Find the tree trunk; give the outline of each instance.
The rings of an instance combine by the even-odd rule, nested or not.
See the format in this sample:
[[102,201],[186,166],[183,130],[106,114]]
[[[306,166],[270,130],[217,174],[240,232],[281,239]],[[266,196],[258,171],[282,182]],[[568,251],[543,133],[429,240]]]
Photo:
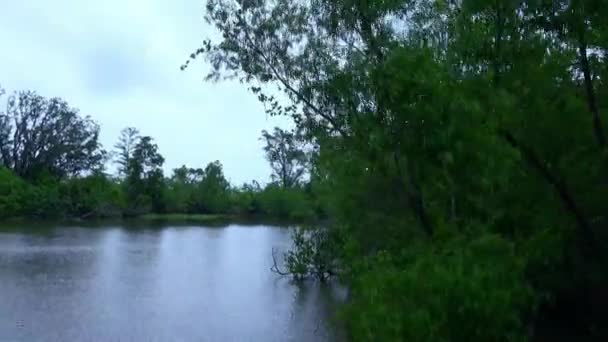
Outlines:
[[606,145],[606,140],[602,125],[601,119],[593,84],[587,51],[588,47],[586,42],[584,28],[579,29],[579,51],[580,65],[583,72],[585,89],[587,97],[587,105],[593,117],[593,128],[596,139],[600,147],[604,148]]

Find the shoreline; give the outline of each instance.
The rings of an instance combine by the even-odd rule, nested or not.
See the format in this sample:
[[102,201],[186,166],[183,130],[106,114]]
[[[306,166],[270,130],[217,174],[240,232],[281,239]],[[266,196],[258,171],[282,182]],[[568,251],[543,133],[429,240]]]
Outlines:
[[4,227],[23,224],[44,225],[52,224],[63,225],[73,225],[77,224],[92,225],[112,223],[140,226],[146,223],[155,224],[165,223],[180,224],[194,224],[216,226],[226,226],[231,224],[252,225],[290,226],[299,225],[315,225],[320,224],[320,221],[293,220],[278,218],[258,216],[223,214],[189,214],[173,213],[161,214],[151,213],[136,216],[94,217],[80,218],[76,217],[58,218],[24,217],[17,217],[7,218],[0,220],[0,227]]

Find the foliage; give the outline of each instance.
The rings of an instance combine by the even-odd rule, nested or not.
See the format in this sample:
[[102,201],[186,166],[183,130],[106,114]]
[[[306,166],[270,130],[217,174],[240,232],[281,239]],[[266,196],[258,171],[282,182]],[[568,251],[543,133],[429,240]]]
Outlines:
[[233,200],[232,190],[229,183],[224,176],[222,164],[218,161],[209,164],[203,169],[195,169],[184,166],[178,169],[175,169],[172,177],[168,182],[168,186],[166,194],[167,198],[168,211],[179,213],[225,214],[230,212]]
[[259,215],[261,212],[261,204],[259,198],[259,194],[261,193],[262,189],[259,183],[255,181],[243,184],[241,187],[231,189],[231,207],[230,211],[235,214],[243,216],[246,215]]
[[33,179],[43,172],[48,172],[56,176],[76,175],[81,173],[99,168],[104,157],[105,153],[100,147],[98,140],[99,132],[99,126],[88,117],[81,117],[76,109],[70,107],[66,101],[58,98],[47,99],[31,91],[21,91],[9,97],[7,103],[6,112],[0,112],[0,164],[11,169],[18,175],[25,178]]
[[62,183],[62,196],[67,204],[69,216],[82,218],[103,217],[112,217],[121,216],[126,206],[126,201],[121,186],[103,174],[94,174],[89,176],[80,178],[72,178]]
[[190,213],[195,211],[195,196],[197,184],[199,184],[205,172],[201,169],[187,168],[185,165],[177,169],[174,169],[172,177],[167,180],[167,184],[165,197],[167,205],[166,206],[167,212],[176,213]]
[[468,243],[461,242],[439,250],[417,249],[414,258],[411,251],[404,251],[403,255],[382,252],[364,261],[365,269],[352,285],[352,301],[348,304],[349,324],[353,329],[353,341],[379,340],[386,341],[403,340],[426,341],[526,341],[527,325],[522,313],[531,313],[533,308],[532,290],[524,280],[524,266],[522,260],[518,258],[511,243],[499,237],[490,235],[483,236]]
[[182,222],[189,222],[201,224],[212,224],[225,222],[227,221],[227,217],[223,215],[197,214],[146,214],[137,218],[143,220],[159,221]]
[[[336,252],[339,247],[339,235],[333,230],[315,227],[317,228],[297,228],[292,232],[293,248],[284,255],[284,262],[290,275],[298,279],[310,277],[321,281],[325,281],[337,273]],[[275,263],[273,267],[273,271],[285,275],[287,274],[279,269],[275,259]]]
[[122,130],[120,134],[118,142],[115,144],[116,158],[116,164],[118,164],[118,169],[119,175],[124,176],[128,175],[128,168],[134,152],[136,146],[140,140],[140,133],[136,128],[132,127],[127,127]]
[[277,184],[269,184],[265,189],[258,194],[257,200],[259,204],[259,209],[263,215],[280,219],[303,220],[307,220],[314,219],[315,215],[311,201],[303,190],[296,188],[287,189]]
[[[99,217],[138,216],[152,213],[166,217],[178,217],[162,214],[206,214],[250,216],[294,220],[314,219],[311,194],[301,187],[304,153],[300,142],[292,133],[276,130],[278,141],[268,134],[268,154],[277,147],[282,158],[288,156],[289,169],[282,179],[289,188],[279,188],[275,183],[263,188],[256,182],[240,188],[232,187],[224,175],[220,161],[209,163],[204,169],[183,167],[175,169],[171,178],[165,178],[163,172],[164,159],[152,137],[140,135],[140,131],[133,127],[123,128],[112,154],[118,167],[117,179],[103,173],[110,156],[98,144],[99,126],[87,117],[83,118],[62,99],[46,99],[33,92],[19,92],[9,98],[6,113],[0,113],[0,218],[25,217],[48,218],[77,218],[82,219]],[[4,90],[0,88],[0,96],[4,95]]]
[[120,186],[103,174],[96,174],[84,177],[75,177],[60,181],[50,175],[40,176],[36,183],[29,183],[5,168],[0,168],[0,218],[27,217],[54,218],[69,217],[86,218],[120,216],[125,205],[125,201]]
[[218,161],[216,161],[207,165],[204,170],[202,179],[198,185],[197,184],[196,196],[197,201],[196,206],[200,213],[223,213],[228,211],[230,205],[229,202],[229,183],[226,179],[223,173],[223,165]]
[[[354,340],[508,340],[543,337],[539,324],[560,313],[572,325],[554,324],[581,338],[601,340],[606,338],[607,299],[600,289],[608,286],[604,270],[608,261],[605,207],[608,161],[603,115],[608,109],[606,102],[608,31],[600,1],[478,1],[407,0],[379,1],[327,0],[313,1],[264,0],[258,1],[207,0],[205,19],[221,33],[190,56],[203,56],[212,64],[207,79],[236,78],[247,84],[272,115],[288,115],[316,150],[311,186],[344,236],[337,258],[344,277],[353,290],[353,308],[345,315]],[[305,274],[310,264],[308,243],[304,237],[302,258],[292,257],[293,274]],[[267,93],[277,87],[284,92],[283,97]],[[497,254],[478,253],[480,246]]]
[[28,184],[8,169],[4,167],[0,167],[0,218],[6,218],[19,216],[23,214],[27,194],[30,190]]
[[262,133],[262,139],[265,143],[264,150],[268,161],[273,171],[272,178],[279,183],[282,187],[287,188],[299,185],[307,170],[308,162],[308,157],[304,148],[303,138],[294,133],[283,130],[276,126],[272,134],[264,130]]
[[164,163],[164,158],[158,151],[158,147],[150,136],[145,136],[138,139],[133,149],[133,154],[129,161],[127,169],[127,176],[125,180],[126,196],[130,206],[129,210],[129,214],[141,214],[153,211],[160,212],[164,212],[164,179],[162,167]]

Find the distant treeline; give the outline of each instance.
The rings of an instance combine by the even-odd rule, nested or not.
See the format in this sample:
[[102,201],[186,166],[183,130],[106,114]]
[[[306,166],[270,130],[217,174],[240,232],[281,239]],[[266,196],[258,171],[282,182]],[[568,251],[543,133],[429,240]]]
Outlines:
[[[112,151],[105,150],[98,141],[100,126],[89,117],[83,116],[63,100],[57,98],[47,99],[29,90],[10,95],[6,102],[6,110],[0,112],[0,219],[16,217],[37,218],[89,218],[135,216],[152,213],[216,214],[265,217],[294,220],[310,220],[324,216],[316,202],[308,174],[311,154],[296,134],[276,128],[272,133],[262,132],[262,138],[266,143],[265,152],[273,170],[272,181],[264,187],[255,181],[239,186],[231,185],[224,175],[220,161],[209,163],[204,169],[183,167],[174,170],[171,176],[165,176],[162,167],[165,161],[152,137],[141,135],[137,129],[130,127],[124,129]],[[106,165],[115,162],[118,166],[117,175],[106,173]],[[0,88],[0,96],[5,93]]]

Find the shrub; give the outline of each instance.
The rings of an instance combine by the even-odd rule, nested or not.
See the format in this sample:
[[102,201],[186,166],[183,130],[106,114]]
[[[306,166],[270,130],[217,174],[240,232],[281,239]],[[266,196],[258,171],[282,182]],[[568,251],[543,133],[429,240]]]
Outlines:
[[9,170],[3,167],[0,167],[0,218],[5,218],[23,215],[26,198],[26,195],[29,185],[24,181]]
[[302,190],[297,188],[283,188],[277,185],[271,184],[266,187],[258,196],[261,210],[265,215],[282,219],[305,220],[314,218],[315,214],[313,209],[312,202]]
[[414,258],[407,257],[402,261],[386,252],[380,252],[367,260],[365,270],[353,277],[352,300],[344,312],[352,334],[357,341],[394,341],[398,340],[413,341],[520,341],[526,339],[527,329],[524,318],[534,309],[534,295],[524,276],[524,263],[516,255],[512,244],[497,236],[483,236],[469,243],[459,243],[439,249],[418,250]]

